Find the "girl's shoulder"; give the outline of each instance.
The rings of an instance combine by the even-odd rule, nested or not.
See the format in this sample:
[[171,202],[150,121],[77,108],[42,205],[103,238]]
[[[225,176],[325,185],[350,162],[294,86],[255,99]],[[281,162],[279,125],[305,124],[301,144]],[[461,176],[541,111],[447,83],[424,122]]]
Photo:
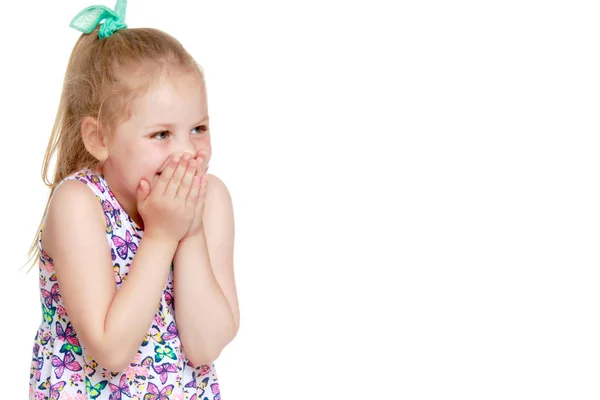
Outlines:
[[99,231],[104,232],[104,214],[102,208],[98,206],[99,202],[99,196],[89,183],[83,181],[84,178],[76,173],[62,180],[53,193],[43,222],[43,243],[39,243],[43,249],[54,258],[56,250],[70,247],[69,243],[79,240],[78,238],[90,238],[92,232]]
[[102,199],[103,195],[107,190],[104,180],[100,174],[90,169],[81,169],[64,178],[56,187],[53,192],[51,200],[48,207],[48,212],[46,218],[52,217],[52,213],[58,213],[62,220],[66,215],[82,214],[90,214],[94,219],[98,215],[102,215],[101,208],[98,207],[98,202]]

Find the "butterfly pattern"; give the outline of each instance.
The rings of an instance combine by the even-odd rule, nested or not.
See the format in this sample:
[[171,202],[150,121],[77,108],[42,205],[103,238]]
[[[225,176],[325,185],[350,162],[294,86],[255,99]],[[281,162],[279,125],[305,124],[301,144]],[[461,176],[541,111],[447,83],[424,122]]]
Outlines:
[[[86,399],[111,400],[168,400],[172,398],[184,400],[220,400],[221,396],[214,364],[195,366],[185,356],[174,319],[173,264],[154,320],[136,355],[125,370],[117,373],[105,370],[88,354],[84,345],[80,341],[63,304],[52,258],[43,250],[41,243],[42,229],[37,240],[40,250],[39,271],[40,298],[42,313],[40,325],[35,335],[31,363],[29,393],[29,399],[72,400]],[[93,191],[105,216],[107,241],[110,247],[116,286],[120,288],[127,276],[144,232],[136,225],[122,208],[100,173],[85,168],[62,181],[74,179],[85,184]]]

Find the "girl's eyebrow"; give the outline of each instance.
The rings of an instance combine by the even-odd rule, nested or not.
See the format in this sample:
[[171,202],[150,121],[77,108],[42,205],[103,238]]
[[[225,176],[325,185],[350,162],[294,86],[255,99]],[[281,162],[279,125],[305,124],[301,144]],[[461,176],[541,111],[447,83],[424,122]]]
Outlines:
[[[143,128],[144,129],[148,129],[162,127],[172,128],[176,125],[175,124],[169,123],[157,123],[155,124],[149,125]],[[210,117],[206,116],[200,119],[198,123],[193,124],[194,127],[199,125],[203,123],[204,122],[208,122]]]

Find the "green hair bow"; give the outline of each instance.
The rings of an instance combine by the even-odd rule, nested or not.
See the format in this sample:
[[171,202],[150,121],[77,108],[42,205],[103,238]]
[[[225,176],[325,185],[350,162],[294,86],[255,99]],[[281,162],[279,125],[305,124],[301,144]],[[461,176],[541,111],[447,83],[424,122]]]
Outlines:
[[111,36],[116,30],[126,28],[125,17],[127,0],[117,0],[115,11],[103,5],[97,5],[88,7],[78,13],[72,20],[69,26],[82,32],[88,34],[92,32],[100,22],[104,21],[101,26],[98,35],[100,39]]

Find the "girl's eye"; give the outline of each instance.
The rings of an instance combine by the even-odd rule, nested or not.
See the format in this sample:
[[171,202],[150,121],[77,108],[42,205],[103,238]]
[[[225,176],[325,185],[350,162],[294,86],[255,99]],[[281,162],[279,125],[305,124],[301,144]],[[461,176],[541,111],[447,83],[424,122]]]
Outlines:
[[197,133],[199,134],[207,130],[208,129],[206,125],[201,125],[199,126],[198,126],[192,130],[192,132],[196,131],[200,131]]
[[153,138],[156,138],[162,140],[166,139],[169,134],[169,132],[165,131],[161,132],[159,132],[154,135]]

